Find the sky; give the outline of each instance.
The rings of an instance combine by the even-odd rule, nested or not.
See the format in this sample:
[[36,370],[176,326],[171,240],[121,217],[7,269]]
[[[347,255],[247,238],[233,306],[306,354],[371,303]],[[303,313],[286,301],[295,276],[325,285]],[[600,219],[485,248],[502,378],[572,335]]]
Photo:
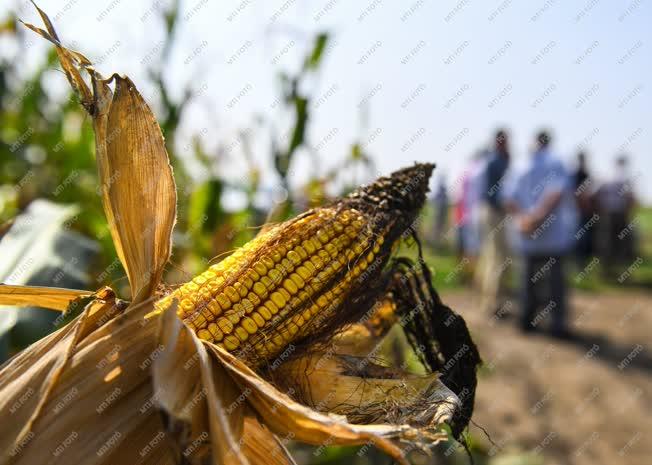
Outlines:
[[[182,18],[167,74],[173,97],[180,97],[188,85],[196,94],[185,118],[180,145],[183,154],[191,134],[201,134],[209,148],[220,142],[235,148],[219,169],[225,176],[238,176],[244,167],[236,140],[239,129],[250,127],[261,114],[283,133],[291,124],[287,112],[274,103],[279,94],[279,73],[296,71],[315,34],[326,30],[332,35],[320,72],[304,84],[315,97],[307,142],[319,152],[318,163],[300,152],[292,166],[295,184],[307,179],[308,173],[337,165],[357,138],[373,156],[382,174],[417,161],[431,161],[453,186],[474,152],[490,143],[497,126],[510,130],[512,152],[517,164],[527,161],[535,131],[543,127],[553,130],[555,151],[572,169],[579,146],[589,153],[591,171],[602,180],[612,175],[615,154],[629,153],[638,196],[646,203],[652,203],[652,63],[649,50],[652,45],[652,2],[648,0],[526,1],[438,1],[250,0],[230,1],[192,0],[182,2]],[[155,107],[156,98],[144,64],[158,56],[165,31],[158,10],[167,2],[122,0],[43,0],[39,4],[52,18],[64,43],[75,47],[96,63],[105,76],[117,71],[129,75]],[[277,182],[270,164],[268,136],[261,130],[252,143],[255,156],[265,168],[265,184],[273,187]],[[27,22],[41,22],[26,0],[2,2],[0,18],[14,11]],[[47,45],[35,38],[23,57],[26,73],[42,61]],[[63,74],[54,71],[49,77],[53,95],[66,88]]]

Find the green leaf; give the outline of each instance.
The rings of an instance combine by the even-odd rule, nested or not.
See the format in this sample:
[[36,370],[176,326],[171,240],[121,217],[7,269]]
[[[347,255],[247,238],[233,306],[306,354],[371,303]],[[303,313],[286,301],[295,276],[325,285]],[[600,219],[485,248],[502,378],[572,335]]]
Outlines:
[[320,33],[315,39],[313,49],[311,53],[308,57],[304,65],[304,69],[316,69],[318,66],[323,55],[324,50],[328,40],[328,33]]

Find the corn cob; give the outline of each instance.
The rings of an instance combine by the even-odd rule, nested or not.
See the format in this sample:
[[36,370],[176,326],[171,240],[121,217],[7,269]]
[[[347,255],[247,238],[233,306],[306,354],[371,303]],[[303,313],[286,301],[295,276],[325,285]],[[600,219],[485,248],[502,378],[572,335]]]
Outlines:
[[[328,206],[311,210],[258,236],[228,257],[180,287],[156,304],[159,309],[165,308],[177,298],[179,316],[202,339],[218,344],[254,365],[274,359],[290,345],[308,337],[312,340],[332,332],[335,327],[351,321],[380,296],[371,292],[390,253],[392,243],[410,227],[425,198],[432,165],[417,165],[355,191],[347,197]],[[346,307],[356,305],[350,312]]]

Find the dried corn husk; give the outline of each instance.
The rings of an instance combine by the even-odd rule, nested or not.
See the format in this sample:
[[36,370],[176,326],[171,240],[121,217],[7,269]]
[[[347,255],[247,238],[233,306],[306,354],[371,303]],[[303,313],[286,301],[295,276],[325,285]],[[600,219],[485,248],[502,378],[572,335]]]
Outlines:
[[[343,415],[355,423],[373,423],[384,422],[396,424],[407,423],[425,427],[434,426],[435,431],[442,422],[451,420],[455,409],[459,407],[459,400],[455,394],[439,381],[437,374],[417,375],[398,369],[375,364],[368,358],[326,352],[312,354],[292,360],[281,365],[274,373],[274,381],[313,408]],[[445,435],[433,435],[432,440],[443,439]]]
[[0,285],[0,292],[2,301],[4,305],[22,306],[37,306],[52,310],[65,311],[69,306],[71,302],[77,299],[92,296],[94,292],[81,290],[32,286],[12,285]]
[[[152,307],[146,303],[122,311],[125,305],[111,296],[90,303],[83,313],[69,325],[36,344],[8,363],[0,374],[0,411],[15,415],[12,422],[3,422],[0,432],[2,450],[6,452],[5,461],[12,463],[128,463],[138,457],[145,463],[175,463],[181,455],[197,464],[209,453],[214,464],[247,463],[247,453],[256,454],[254,445],[243,446],[249,441],[244,424],[247,413],[256,415],[267,427],[268,444],[255,446],[278,449],[278,435],[313,444],[374,444],[401,461],[401,449],[390,440],[430,443],[445,438],[444,434],[433,434],[431,427],[448,418],[446,410],[422,411],[418,422],[429,426],[421,430],[406,423],[418,417],[378,424],[350,424],[343,415],[320,413],[295,401],[223,349],[201,341],[180,322],[174,309],[147,317]],[[432,376],[405,389],[398,380],[381,380],[380,390],[402,390],[409,398],[397,393],[393,401],[397,406],[414,404],[419,385],[438,400],[445,397],[455,406],[455,397]],[[375,378],[342,377],[341,384],[352,386],[359,382],[376,383]],[[75,446],[66,447],[73,437]],[[255,437],[264,435],[258,430]]]
[[[80,53],[62,46],[54,27],[45,13],[36,7],[46,26],[47,31],[29,24],[27,26],[55,45],[59,59],[71,85],[80,95],[81,102],[93,119],[96,143],[96,151],[103,205],[117,253],[127,273],[132,293],[132,303],[138,303],[150,297],[160,282],[164,268],[170,256],[171,246],[171,233],[176,220],[176,190],[172,170],[160,129],[152,112],[130,79],[116,74],[105,80],[92,66],[91,62]],[[89,75],[91,83],[90,89],[82,75],[82,71]],[[115,92],[111,91],[109,84],[115,80]]]

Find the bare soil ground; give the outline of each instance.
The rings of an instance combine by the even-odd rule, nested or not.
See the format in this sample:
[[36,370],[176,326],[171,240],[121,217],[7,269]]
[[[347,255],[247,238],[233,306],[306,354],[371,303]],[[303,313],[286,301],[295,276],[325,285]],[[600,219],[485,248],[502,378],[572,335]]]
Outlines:
[[523,334],[517,329],[513,318],[498,319],[479,311],[478,301],[467,292],[450,292],[443,295],[444,301],[466,318],[486,364],[480,377],[474,419],[490,435],[493,445],[477,426],[471,428],[473,435],[484,442],[492,463],[523,463],[509,460],[509,456],[537,453],[544,458],[534,459],[533,463],[590,465],[597,464],[650,465],[652,457],[652,292],[630,290],[601,293],[573,293],[569,323],[578,338],[568,341],[554,339],[545,334]]

